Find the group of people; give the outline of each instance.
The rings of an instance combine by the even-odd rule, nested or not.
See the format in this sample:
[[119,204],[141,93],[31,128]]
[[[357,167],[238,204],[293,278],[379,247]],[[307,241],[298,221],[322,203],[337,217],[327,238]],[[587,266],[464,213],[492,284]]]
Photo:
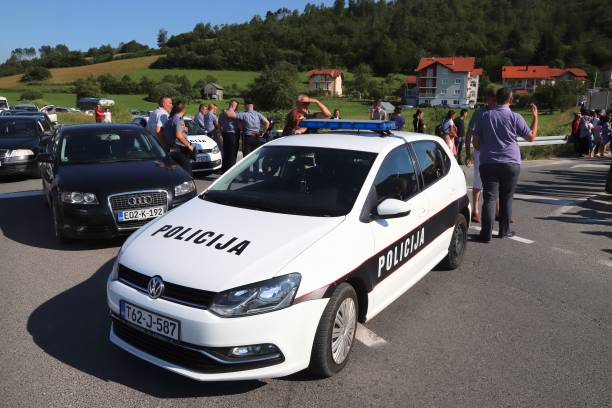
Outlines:
[[[238,111],[239,102],[233,99],[229,103],[228,108],[220,113],[220,117],[216,116],[218,109],[216,104],[205,105],[201,104],[195,116],[194,120],[217,144],[222,153],[223,172],[235,164],[238,152],[240,138],[242,138],[243,154],[248,154],[265,142],[262,138],[262,134],[269,128],[270,122],[259,112],[255,111],[253,101],[246,98],[244,111]],[[181,101],[174,103],[170,97],[164,96],[159,99],[158,108],[150,113],[147,127],[150,132],[157,136],[161,144],[175,161],[191,174],[191,158],[194,152],[194,147],[187,138],[188,131],[184,122],[184,117],[186,109],[185,103]]]
[[571,126],[571,138],[574,144],[575,154],[580,157],[587,156],[591,158],[598,156],[603,157],[608,154],[612,137],[612,114],[607,114],[603,110],[599,112],[587,110],[583,108],[580,113],[575,113]]
[[112,123],[112,114],[109,108],[105,109],[104,111],[99,103],[97,106],[96,104],[96,108],[94,111],[95,122],[98,123]]

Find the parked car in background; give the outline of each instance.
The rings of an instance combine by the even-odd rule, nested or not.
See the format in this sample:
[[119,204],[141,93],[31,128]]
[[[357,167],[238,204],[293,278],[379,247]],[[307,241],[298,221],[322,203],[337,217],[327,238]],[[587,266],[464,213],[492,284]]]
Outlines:
[[162,215],[196,195],[196,188],[192,178],[186,171],[169,158],[155,137],[141,127],[130,124],[85,124],[60,127],[51,140],[46,151],[38,155],[43,181],[43,194],[51,209],[54,232],[57,239],[62,240],[69,238],[108,238],[129,234],[153,219]]
[[10,108],[7,98],[0,96],[0,111],[5,110],[11,109]]
[[28,116],[10,116],[2,115],[0,118],[0,175],[13,175],[18,174],[33,177],[39,177],[40,175],[36,155],[45,148],[50,138],[49,134],[45,132],[40,122],[37,118]]
[[42,112],[46,113],[49,117],[51,121],[55,123],[58,122],[57,117],[57,113],[76,113],[80,112],[79,110],[72,108],[61,106],[51,105],[47,105],[40,109],[40,112]]
[[38,109],[36,105],[30,104],[16,104],[18,105],[14,105],[12,109],[14,110],[25,111],[38,112]]
[[93,116],[94,109],[95,110],[97,105],[99,104],[103,107],[111,107],[115,104],[114,100],[110,99],[102,98],[97,98],[83,97],[78,99],[77,103],[77,107],[80,111]]

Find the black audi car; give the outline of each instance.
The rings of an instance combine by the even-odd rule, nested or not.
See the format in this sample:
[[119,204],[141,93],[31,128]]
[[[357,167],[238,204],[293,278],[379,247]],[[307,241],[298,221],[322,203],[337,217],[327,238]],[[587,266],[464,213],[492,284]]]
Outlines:
[[36,160],[36,155],[45,147],[51,135],[45,131],[41,123],[36,118],[25,116],[0,116],[0,175],[13,175],[18,174],[33,177],[39,177],[38,164]]
[[38,155],[43,183],[43,192],[51,210],[55,235],[60,241],[69,238],[109,238],[130,233],[155,218],[196,196],[196,188],[192,177],[173,161],[168,156],[155,137],[141,127],[133,124],[86,124],[60,127],[48,145],[47,151]]

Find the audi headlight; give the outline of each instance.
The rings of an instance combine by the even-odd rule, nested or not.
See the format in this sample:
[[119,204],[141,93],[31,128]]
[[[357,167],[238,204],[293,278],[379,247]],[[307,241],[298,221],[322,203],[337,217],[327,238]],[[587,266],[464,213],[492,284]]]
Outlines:
[[208,310],[222,317],[236,317],[245,316],[274,311],[282,309],[291,305],[293,301],[301,280],[301,275],[298,273],[293,273],[286,275],[277,277],[264,281],[218,293],[213,300],[212,304]]
[[195,182],[191,181],[187,181],[175,186],[174,191],[175,196],[178,196],[190,193],[196,190]]
[[15,157],[26,156],[30,156],[34,155],[34,152],[32,150],[26,149],[17,149],[15,150],[11,150],[9,156],[7,157]]
[[81,192],[63,192],[59,195],[61,196],[61,201],[65,203],[74,204],[99,204],[98,200],[95,194],[91,193]]
[[219,149],[218,145],[216,145],[212,148],[211,153],[216,154],[220,153],[220,149]]

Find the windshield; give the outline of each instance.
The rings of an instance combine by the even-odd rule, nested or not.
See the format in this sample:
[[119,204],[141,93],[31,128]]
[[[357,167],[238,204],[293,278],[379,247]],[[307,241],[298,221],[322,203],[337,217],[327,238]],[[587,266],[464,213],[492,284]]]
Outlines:
[[206,192],[200,197],[205,200],[231,206],[271,212],[311,216],[339,216],[347,214],[351,209],[376,156],[375,153],[311,147],[271,146],[262,148],[237,164]]
[[184,120],[184,123],[187,129],[187,135],[203,135],[206,133],[195,121],[187,119],[188,120]]
[[32,112],[36,112],[39,110],[35,107],[37,106],[29,105],[15,105],[14,108],[16,110],[20,110]]
[[9,107],[8,106],[7,101],[3,100],[0,100],[0,107],[1,109],[5,109]]
[[117,129],[109,132],[108,129],[89,129],[75,131],[63,135],[60,151],[60,162],[74,164],[125,161],[154,160],[165,158],[165,153],[159,144],[148,132],[135,129]]
[[39,131],[38,125],[36,120],[20,119],[16,119],[0,118],[0,137],[5,138],[9,137],[14,138],[28,138],[33,137],[38,135]]

